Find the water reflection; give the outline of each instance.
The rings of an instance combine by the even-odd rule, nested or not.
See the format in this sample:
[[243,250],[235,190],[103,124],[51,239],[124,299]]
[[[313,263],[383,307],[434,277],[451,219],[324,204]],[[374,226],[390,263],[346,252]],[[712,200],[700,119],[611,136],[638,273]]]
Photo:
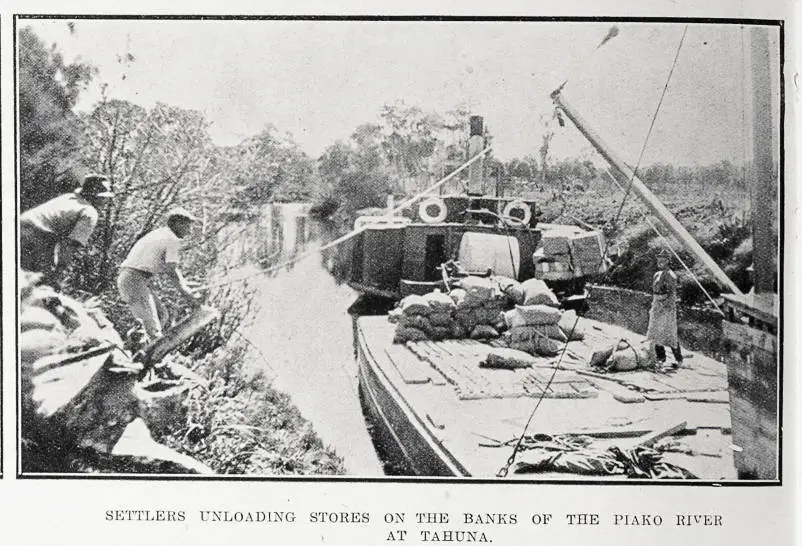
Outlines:
[[308,215],[309,205],[292,203],[268,206],[254,229],[260,238],[258,245],[258,262],[262,267],[273,268],[272,276],[256,276],[252,284],[257,289],[259,309],[252,325],[248,328],[247,335],[266,357],[275,376],[274,386],[290,395],[301,412],[312,424],[325,443],[332,446],[343,459],[349,474],[366,477],[383,475],[382,467],[368,434],[358,397],[357,369],[353,356],[351,319],[347,312],[348,307],[356,298],[356,292],[332,278],[319,254],[287,265],[282,265],[335,237],[332,226],[312,220]]

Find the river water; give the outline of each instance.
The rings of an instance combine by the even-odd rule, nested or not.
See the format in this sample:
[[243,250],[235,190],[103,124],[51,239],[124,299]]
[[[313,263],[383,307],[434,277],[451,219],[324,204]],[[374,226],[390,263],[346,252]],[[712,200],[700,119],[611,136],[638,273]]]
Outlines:
[[[274,377],[273,386],[289,395],[304,417],[311,422],[317,434],[343,458],[348,474],[366,477],[383,475],[382,465],[370,439],[358,396],[357,370],[352,343],[352,324],[347,309],[358,295],[346,285],[337,283],[323,266],[321,257],[315,254],[290,266],[281,268],[274,276],[255,276],[252,285],[256,290],[258,307],[254,322],[247,330],[247,336],[263,355],[265,359],[257,358]],[[260,223],[262,253],[270,256],[267,265],[277,264],[319,246],[321,241],[329,238],[328,229],[307,217],[308,204],[284,204],[267,207]]]

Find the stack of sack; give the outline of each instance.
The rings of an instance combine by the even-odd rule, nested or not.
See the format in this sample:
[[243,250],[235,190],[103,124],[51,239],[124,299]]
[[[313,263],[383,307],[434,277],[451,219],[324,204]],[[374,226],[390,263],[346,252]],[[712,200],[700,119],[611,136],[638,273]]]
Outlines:
[[556,296],[541,279],[531,279],[521,283],[506,277],[481,277],[469,276],[460,280],[458,287],[445,294],[437,290],[424,296],[412,295],[403,298],[389,316],[389,321],[397,325],[394,342],[471,338],[478,340],[495,340],[503,331],[510,348],[526,352],[532,355],[555,356],[561,347],[557,343],[583,339],[582,324],[574,311],[561,312]]
[[502,314],[506,305],[506,297],[494,279],[470,276],[460,280],[459,287],[450,292],[450,296],[455,304],[454,317],[464,333],[473,340],[492,339],[499,337],[499,330],[504,326]]
[[453,316],[456,305],[450,296],[439,291],[435,291],[424,296],[412,295],[403,298],[395,309],[390,312],[389,321],[397,324],[394,340],[394,343],[404,343],[408,341],[438,340],[456,337],[466,337]]
[[583,338],[583,334],[574,311],[562,312],[558,309],[558,299],[541,279],[530,279],[520,285],[523,296],[521,302],[515,305],[515,308],[504,313],[505,326],[510,330],[506,335],[508,343],[511,348],[542,356],[554,356],[560,351],[560,343]]

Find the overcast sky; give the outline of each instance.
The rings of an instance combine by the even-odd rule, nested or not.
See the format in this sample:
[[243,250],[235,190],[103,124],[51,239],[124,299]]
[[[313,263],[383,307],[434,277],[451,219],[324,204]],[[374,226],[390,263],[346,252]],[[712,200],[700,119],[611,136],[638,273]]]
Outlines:
[[[522,22],[233,21],[125,21],[77,20],[71,34],[66,20],[44,21],[26,21],[47,44],[55,43],[69,61],[77,57],[98,67],[99,75],[78,106],[87,110],[100,98],[100,83],[107,83],[109,95],[151,107],[156,101],[203,111],[212,123],[211,134],[218,144],[233,144],[261,130],[268,122],[289,133],[310,156],[317,157],[335,140],[345,138],[361,123],[378,121],[381,105],[398,100],[441,113],[461,103],[483,116],[495,139],[494,154],[502,159],[536,153],[543,133],[541,118],[553,114],[549,93],[567,78],[564,96],[628,163],[636,163],[685,26],[681,24],[618,23],[620,34],[596,50],[612,23]],[[690,25],[664,102],[644,156],[643,164],[660,161],[686,165],[705,164],[725,159],[737,162],[751,154],[749,52],[749,31],[735,25]],[[588,155],[590,147],[570,123],[553,137],[552,150],[557,156]],[[776,30],[771,31],[774,74],[778,69]],[[130,53],[136,58],[132,63],[118,63],[118,56]]]

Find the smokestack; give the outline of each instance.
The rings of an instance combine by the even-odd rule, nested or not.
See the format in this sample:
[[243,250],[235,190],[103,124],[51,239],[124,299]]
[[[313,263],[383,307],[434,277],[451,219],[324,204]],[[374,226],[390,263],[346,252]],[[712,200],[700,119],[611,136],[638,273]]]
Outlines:
[[[470,116],[470,131],[468,160],[474,157],[484,149],[484,133],[483,120],[482,116]],[[484,195],[483,166],[484,158],[481,158],[469,167],[468,195]]]

